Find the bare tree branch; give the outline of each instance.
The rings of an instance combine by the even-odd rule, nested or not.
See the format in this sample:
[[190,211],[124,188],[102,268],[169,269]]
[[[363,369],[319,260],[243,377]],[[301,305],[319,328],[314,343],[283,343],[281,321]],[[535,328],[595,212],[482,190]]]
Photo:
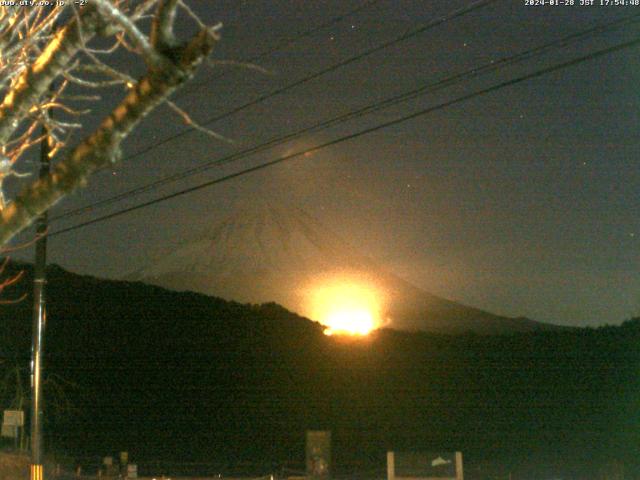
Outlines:
[[0,144],[5,144],[13,133],[19,126],[20,122],[25,115],[42,97],[47,91],[52,81],[63,72],[65,68],[82,46],[80,29],[85,40],[95,35],[98,29],[100,17],[97,11],[87,7],[81,17],[81,25],[77,19],[72,19],[66,26],[59,30],[36,61],[18,77],[15,84],[5,96],[3,101],[0,105]]
[[184,123],[189,126],[218,140],[231,144],[235,143],[231,140],[216,132],[201,125],[197,122],[184,110],[176,104],[170,100],[165,100],[168,106],[174,111],[182,118]]
[[[145,35],[140,31],[132,20],[115,6],[108,0],[93,0],[98,11],[113,23],[118,25],[134,43],[149,65],[161,68],[166,67],[167,60],[154,49]],[[161,5],[166,3],[162,1]]]
[[183,47],[175,50],[174,61],[160,69],[150,68],[146,75],[128,92],[124,99],[101,124],[98,129],[67,154],[55,167],[51,175],[44,179],[36,181],[21,192],[0,214],[0,245],[5,244],[17,233],[29,225],[40,214],[52,206],[65,195],[86,184],[90,175],[98,169],[116,161],[119,157],[122,141],[145,116],[162,102],[175,90],[194,75],[196,69],[209,54],[218,38],[217,32],[221,25],[202,30]]
[[[86,184],[90,174],[120,159],[121,143],[148,113],[165,101],[188,124],[217,140],[229,140],[197,124],[188,113],[170,101],[168,97],[193,76],[197,67],[205,60],[218,38],[219,25],[208,28],[182,0],[144,0],[136,2],[125,0],[92,0],[85,8],[76,8],[72,2],[67,2],[72,11],[63,25],[53,31],[53,22],[61,17],[62,8],[46,9],[24,9],[0,5],[0,154],[0,246],[5,244],[17,233],[29,225],[40,214],[73,190]],[[55,164],[52,173],[43,179],[31,180],[15,198],[5,201],[3,182],[7,177],[23,177],[29,174],[14,168],[25,152],[46,138],[50,145],[49,156]],[[125,92],[120,104],[100,123],[98,128],[74,145],[68,144],[75,132],[79,132],[85,123],[82,119],[91,112],[91,107],[75,102],[98,101],[101,96],[87,94],[87,89],[100,90],[123,84]],[[146,73],[137,80],[111,63],[108,56],[119,49],[127,49],[142,58],[148,67]],[[199,33],[184,44],[175,39],[174,26],[178,13],[185,13],[199,28]],[[115,40],[112,47],[92,46],[97,35]],[[61,78],[62,82],[51,91],[52,80]],[[151,23],[142,21],[155,8]],[[64,93],[69,84],[73,86],[71,96]]]
[[173,31],[173,26],[175,21],[176,9],[178,4],[178,0],[167,0],[160,3],[158,9],[156,16],[152,24],[152,30],[151,35],[152,41],[155,47],[162,51],[169,49],[174,47],[176,43]]

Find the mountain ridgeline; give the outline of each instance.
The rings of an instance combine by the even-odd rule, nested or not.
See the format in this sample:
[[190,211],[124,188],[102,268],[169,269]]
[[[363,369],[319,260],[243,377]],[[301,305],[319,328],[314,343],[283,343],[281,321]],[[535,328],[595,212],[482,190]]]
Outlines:
[[[322,327],[275,304],[245,305],[194,293],[180,293],[136,282],[110,281],[77,275],[54,266],[49,268],[45,369],[47,378],[65,379],[64,391],[73,408],[57,415],[52,394],[48,394],[47,449],[92,460],[124,450],[145,469],[149,462],[165,462],[167,474],[180,462],[206,462],[209,474],[267,474],[303,464],[306,429],[331,429],[335,475],[375,472],[384,475],[385,450],[462,450],[465,455],[467,478],[486,478],[486,471],[512,472],[515,479],[536,473],[594,478],[601,467],[613,461],[623,462],[629,475],[638,467],[640,375],[640,318],[617,327],[530,332],[505,335],[449,335],[381,330],[361,340],[324,336]],[[31,297],[21,302],[0,307],[2,369],[15,363],[27,367],[31,334]],[[12,265],[25,270],[24,280],[2,293],[6,299],[30,291],[31,267]]]
[[402,279],[360,252],[302,209],[253,197],[252,200],[239,204],[227,218],[203,232],[196,238],[187,241],[149,262],[148,266],[132,274],[129,279],[142,281],[178,291],[194,291],[236,301],[254,303],[276,302],[289,310],[316,320],[309,306],[312,293],[311,286],[320,279],[328,281],[343,279],[372,287],[385,295],[381,313],[390,327],[397,329],[449,333],[502,333],[557,329],[561,327],[524,318],[508,318],[442,298],[427,292]]

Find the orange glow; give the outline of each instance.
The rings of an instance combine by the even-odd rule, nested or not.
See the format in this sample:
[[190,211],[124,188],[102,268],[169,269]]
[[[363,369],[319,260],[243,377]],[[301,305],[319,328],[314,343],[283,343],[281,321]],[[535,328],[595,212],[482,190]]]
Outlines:
[[310,305],[311,318],[319,322],[326,327],[324,334],[329,335],[343,335],[364,336],[376,329],[381,327],[383,323],[381,315],[382,301],[381,296],[374,287],[348,280],[336,280],[323,284],[310,288],[311,307]]

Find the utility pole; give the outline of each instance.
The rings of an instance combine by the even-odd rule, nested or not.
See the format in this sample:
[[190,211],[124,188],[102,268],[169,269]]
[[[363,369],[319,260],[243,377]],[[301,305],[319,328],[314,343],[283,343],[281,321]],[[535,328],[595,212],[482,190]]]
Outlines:
[[[31,457],[30,480],[44,480],[43,463],[43,434],[42,430],[43,418],[42,377],[42,363],[44,336],[46,323],[46,301],[45,296],[47,240],[48,214],[45,210],[39,217],[37,221],[36,234],[33,293],[33,317],[31,369],[31,420],[30,429]],[[43,139],[41,142],[39,179],[48,177],[50,170],[50,137],[47,128],[43,126]]]
[[[43,427],[43,410],[42,369],[44,338],[46,323],[46,299],[45,295],[46,279],[48,212],[44,211],[38,218],[36,224],[36,236],[34,270],[31,369],[31,410],[30,439],[31,453],[30,480],[44,480]],[[39,179],[44,179],[50,175],[52,143],[52,138],[46,124],[42,125],[42,139],[40,145],[40,162]],[[53,80],[49,86],[49,92],[54,92],[55,84]],[[56,31],[57,19],[50,30]],[[52,12],[57,8],[54,3],[50,8]],[[50,108],[44,115],[53,115]]]

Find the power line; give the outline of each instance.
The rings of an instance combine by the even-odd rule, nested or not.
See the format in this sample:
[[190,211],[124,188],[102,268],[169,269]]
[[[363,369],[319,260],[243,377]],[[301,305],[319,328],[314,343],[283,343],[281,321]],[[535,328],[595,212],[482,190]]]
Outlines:
[[[326,22],[305,31],[291,38],[283,40],[270,49],[255,56],[240,61],[237,63],[252,63],[288,47],[302,39],[311,36],[320,31],[344,20],[375,4],[382,0],[368,0],[353,9],[332,18]],[[168,137],[159,143],[137,152],[126,158],[122,161],[130,160],[137,157],[166,142],[171,141],[193,131],[193,129],[188,129],[173,136]],[[195,88],[205,85],[226,75],[227,71],[222,73],[211,78],[205,82],[190,83],[188,87]],[[174,100],[192,92],[183,89],[174,96]],[[51,218],[53,220],[75,214],[75,212],[66,212],[61,215]],[[211,122],[205,121],[204,125]]]
[[[315,27],[309,29],[291,38],[280,41],[274,47],[255,56],[239,61],[240,64],[254,63],[279,51],[285,49],[303,39],[311,36],[358,13],[363,10],[372,6],[382,0],[368,0],[353,9],[334,17],[323,23]],[[206,81],[200,82],[194,82],[189,84],[189,88],[197,88],[208,85],[213,81],[225,76],[228,72],[223,72],[218,75],[214,76]],[[190,93],[186,90],[183,90],[174,97],[179,98]]]
[[289,160],[298,157],[384,129],[452,106],[474,98],[494,92],[506,87],[511,86],[606,55],[640,44],[640,37],[636,39],[590,53],[572,60],[558,64],[509,80],[497,84],[487,88],[476,91],[419,111],[359,131],[315,146],[307,149],[279,157],[273,160],[185,189],[115,212],[66,228],[53,232],[48,236],[54,236],[65,233],[128,213],[149,206],[221,183]]
[[[401,35],[392,40],[385,42],[307,76],[270,92],[224,113],[212,117],[200,123],[207,125],[228,117],[296,87],[355,62],[391,46],[409,39],[457,18],[489,5],[499,0],[479,0],[466,7],[462,8],[442,17],[436,19],[418,28]],[[195,128],[189,128],[167,137],[161,141],[140,150],[125,158],[125,161],[135,158],[196,130]]]
[[94,203],[65,212],[51,219],[53,221],[81,214],[134,196],[205,171],[214,167],[235,161],[284,143],[307,133],[320,131],[344,122],[388,107],[444,88],[495,70],[524,61],[545,53],[556,47],[568,45],[594,35],[604,33],[638,21],[640,13],[574,33],[562,38],[528,50],[484,64],[435,82],[431,82],[416,89],[370,104],[358,109],[309,126],[282,136],[272,138],[261,144],[249,148],[160,179]]

